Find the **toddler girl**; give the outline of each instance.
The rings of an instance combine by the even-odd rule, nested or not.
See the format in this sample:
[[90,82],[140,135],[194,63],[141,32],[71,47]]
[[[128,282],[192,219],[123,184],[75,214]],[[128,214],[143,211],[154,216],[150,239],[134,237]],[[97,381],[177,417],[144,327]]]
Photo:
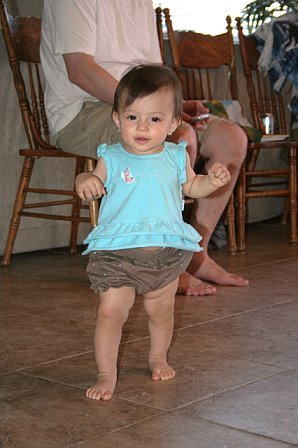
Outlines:
[[100,207],[98,225],[87,237],[88,248],[84,253],[90,253],[87,269],[92,289],[99,293],[99,301],[95,331],[95,354],[98,372],[97,382],[85,392],[88,398],[108,400],[112,397],[117,381],[117,357],[123,326],[134,303],[136,294],[143,294],[144,306],[148,319],[150,339],[149,364],[152,380],[167,380],[175,377],[175,370],[168,364],[167,355],[173,333],[175,296],[179,276],[187,267],[194,252],[202,250],[199,244],[201,237],[194,228],[182,221],[183,196],[197,198],[211,194],[230,181],[230,174],[226,167],[218,163],[213,165],[206,176],[196,175],[191,166],[184,141],[178,145],[165,141],[181,123],[182,107],[182,96],[180,83],[174,72],[169,67],[158,65],[138,65],[124,75],[116,90],[113,108],[113,119],[121,134],[121,143],[109,146],[103,145],[98,147],[98,163],[93,173],[81,173],[76,180],[76,188],[80,199],[102,198]]

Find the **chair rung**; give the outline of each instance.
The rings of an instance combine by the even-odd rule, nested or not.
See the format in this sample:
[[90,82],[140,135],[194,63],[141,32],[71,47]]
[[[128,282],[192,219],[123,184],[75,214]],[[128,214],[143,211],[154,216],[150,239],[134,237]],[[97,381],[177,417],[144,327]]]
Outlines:
[[289,183],[288,182],[284,182],[280,181],[281,182],[267,182],[269,183],[264,182],[252,183],[248,188],[248,192],[250,188],[256,188],[265,187],[281,185],[281,186],[285,186]]
[[288,190],[284,190],[264,191],[257,191],[251,190],[245,194],[246,198],[255,198],[262,197],[260,198],[269,197],[288,197],[290,194],[290,190],[286,189]]
[[75,159],[82,158],[80,159],[85,159],[85,157],[81,157],[75,154],[65,152],[65,151],[58,149],[55,146],[54,149],[45,150],[43,149],[20,149],[19,151],[19,155],[31,158],[38,158],[47,157],[60,158]]
[[53,189],[34,188],[27,188],[23,190],[27,192],[27,193],[31,193],[48,194],[52,194],[70,196],[76,196],[76,192],[73,190],[62,190],[64,191]]
[[54,215],[41,213],[29,212],[23,212],[23,211],[19,213],[22,216],[44,219],[56,220],[69,221],[86,222],[90,223],[90,218],[88,217],[77,217],[75,218],[71,216],[59,215]]
[[75,201],[73,200],[62,200],[60,201],[42,202],[38,203],[26,204],[24,204],[23,209],[36,208],[49,207],[47,206],[71,205],[75,203]]
[[248,177],[262,177],[266,176],[271,177],[284,177],[289,175],[289,169],[285,169],[281,170],[282,169],[277,169],[275,170],[266,170],[250,171],[246,171],[245,174]]

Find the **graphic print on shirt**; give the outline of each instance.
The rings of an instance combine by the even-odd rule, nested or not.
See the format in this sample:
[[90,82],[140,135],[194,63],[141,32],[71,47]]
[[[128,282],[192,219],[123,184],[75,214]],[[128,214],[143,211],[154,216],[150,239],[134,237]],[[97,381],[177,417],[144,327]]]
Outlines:
[[128,168],[121,172],[121,177],[124,181],[125,183],[130,184],[135,182],[135,179],[133,175],[131,174],[129,166]]

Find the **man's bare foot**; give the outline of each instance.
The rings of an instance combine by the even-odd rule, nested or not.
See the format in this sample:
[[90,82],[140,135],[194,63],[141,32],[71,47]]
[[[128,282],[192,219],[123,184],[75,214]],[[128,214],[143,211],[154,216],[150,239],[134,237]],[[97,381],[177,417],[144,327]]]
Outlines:
[[179,283],[177,291],[177,295],[178,294],[189,296],[197,296],[214,295],[216,291],[215,287],[206,283],[187,272],[185,272],[180,275],[179,279]]
[[92,399],[99,400],[101,399],[105,401],[110,400],[112,396],[116,386],[117,376],[116,374],[98,374],[97,378],[97,382],[86,391],[86,397]]
[[166,361],[157,360],[155,361],[150,362],[150,367],[152,374],[152,380],[155,381],[164,380],[168,380],[174,377],[175,377],[176,373],[174,370]]
[[218,285],[233,286],[243,287],[248,285],[249,281],[246,279],[233,273],[227,271],[212,259],[206,254],[204,258],[200,260],[200,254],[197,258],[195,255],[190,264],[188,269],[191,274],[195,277],[206,281],[210,281]]

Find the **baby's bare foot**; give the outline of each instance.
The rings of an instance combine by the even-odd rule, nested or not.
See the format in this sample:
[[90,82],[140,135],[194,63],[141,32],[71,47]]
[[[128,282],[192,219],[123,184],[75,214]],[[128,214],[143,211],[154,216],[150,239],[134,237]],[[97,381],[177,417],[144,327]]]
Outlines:
[[168,380],[174,377],[175,377],[176,373],[174,369],[165,361],[157,360],[159,361],[156,361],[150,362],[150,367],[152,374],[152,380],[155,381],[164,380]]
[[110,400],[116,387],[117,375],[108,373],[101,373],[103,374],[98,374],[97,378],[97,382],[86,391],[86,397],[92,399],[98,400],[102,399],[102,400],[106,401]]

